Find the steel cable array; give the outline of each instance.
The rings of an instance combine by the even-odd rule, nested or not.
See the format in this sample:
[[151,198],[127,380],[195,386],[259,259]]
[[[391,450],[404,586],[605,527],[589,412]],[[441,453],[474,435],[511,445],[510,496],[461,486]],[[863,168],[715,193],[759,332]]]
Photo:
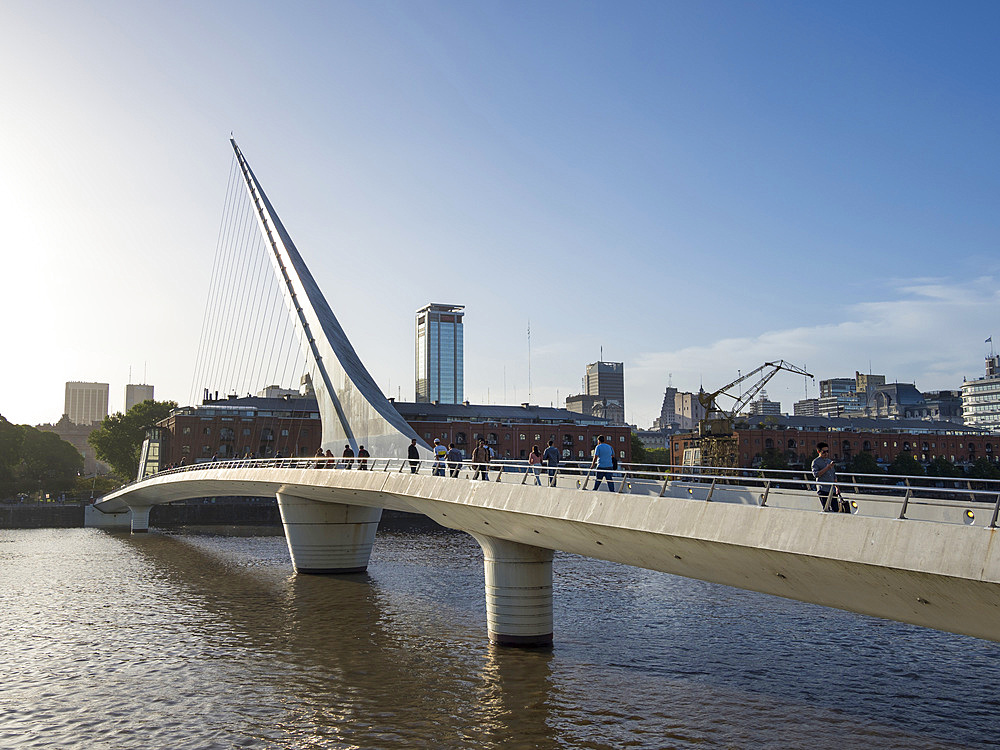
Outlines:
[[275,260],[262,232],[250,198],[244,186],[234,157],[231,167],[200,338],[190,397],[191,404],[200,404],[205,398],[256,395],[269,385],[299,391],[303,374],[308,372],[306,349],[289,311],[288,294],[278,276]]

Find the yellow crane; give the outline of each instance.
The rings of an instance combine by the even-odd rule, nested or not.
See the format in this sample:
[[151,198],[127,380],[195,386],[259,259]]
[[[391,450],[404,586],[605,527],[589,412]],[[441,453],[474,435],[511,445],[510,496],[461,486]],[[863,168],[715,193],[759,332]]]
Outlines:
[[[733,467],[737,466],[736,440],[733,436],[735,418],[744,407],[751,402],[776,373],[782,370],[812,378],[812,374],[783,360],[768,362],[741,376],[712,393],[699,392],[698,397],[699,402],[706,412],[704,417],[699,423],[699,430],[701,454],[701,463],[706,466],[721,467]],[[746,391],[738,396],[728,392],[734,387],[758,375],[757,380],[747,387]],[[733,399],[734,403],[730,409],[724,409],[717,403],[721,395]]]

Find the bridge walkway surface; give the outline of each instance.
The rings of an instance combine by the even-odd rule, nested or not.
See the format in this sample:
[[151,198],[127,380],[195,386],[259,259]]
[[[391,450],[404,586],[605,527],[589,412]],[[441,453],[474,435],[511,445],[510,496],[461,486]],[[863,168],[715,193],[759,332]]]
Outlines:
[[146,531],[150,506],[191,498],[276,495],[293,564],[299,573],[350,573],[365,570],[382,508],[421,513],[443,526],[471,533],[483,547],[489,636],[495,643],[531,646],[552,643],[552,552],[559,550],[1000,642],[1000,557],[994,540],[1000,499],[996,491],[964,482],[943,487],[927,486],[927,479],[861,476],[841,485],[850,501],[850,513],[826,513],[812,485],[801,473],[768,471],[768,478],[694,467],[629,466],[615,473],[615,491],[592,491],[593,477],[585,467],[561,467],[550,488],[544,466],[538,481],[522,461],[491,463],[487,480],[475,478],[474,468],[465,464],[454,477],[427,460],[369,458],[366,471],[340,460],[308,458],[216,462],[165,471],[111,492],[89,510],[91,525],[130,524],[134,532]]

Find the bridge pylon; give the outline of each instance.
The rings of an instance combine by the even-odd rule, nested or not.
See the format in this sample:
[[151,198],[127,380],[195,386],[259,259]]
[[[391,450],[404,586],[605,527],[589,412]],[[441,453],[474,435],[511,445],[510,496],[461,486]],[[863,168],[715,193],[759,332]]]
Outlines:
[[317,501],[278,491],[277,500],[288,548],[295,571],[301,574],[340,574],[365,572],[367,567],[381,513],[381,508]]
[[551,646],[553,642],[553,612],[552,605],[553,583],[552,572],[553,550],[470,532],[483,550],[488,633],[491,642],[498,645],[529,647]]

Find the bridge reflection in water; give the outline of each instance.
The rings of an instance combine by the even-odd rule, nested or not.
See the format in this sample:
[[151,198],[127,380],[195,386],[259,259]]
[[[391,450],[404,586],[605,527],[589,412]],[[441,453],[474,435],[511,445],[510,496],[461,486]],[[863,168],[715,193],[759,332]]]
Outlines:
[[123,535],[80,529],[8,531],[2,535],[5,628],[0,638],[6,661],[0,747],[307,748],[312,747],[504,749],[711,748],[886,748],[934,750],[994,747],[998,645],[573,555],[555,555],[557,648],[536,650],[500,648],[484,643],[478,544],[465,534],[380,530],[369,575],[297,576],[290,573],[286,546],[280,537],[182,533]]

